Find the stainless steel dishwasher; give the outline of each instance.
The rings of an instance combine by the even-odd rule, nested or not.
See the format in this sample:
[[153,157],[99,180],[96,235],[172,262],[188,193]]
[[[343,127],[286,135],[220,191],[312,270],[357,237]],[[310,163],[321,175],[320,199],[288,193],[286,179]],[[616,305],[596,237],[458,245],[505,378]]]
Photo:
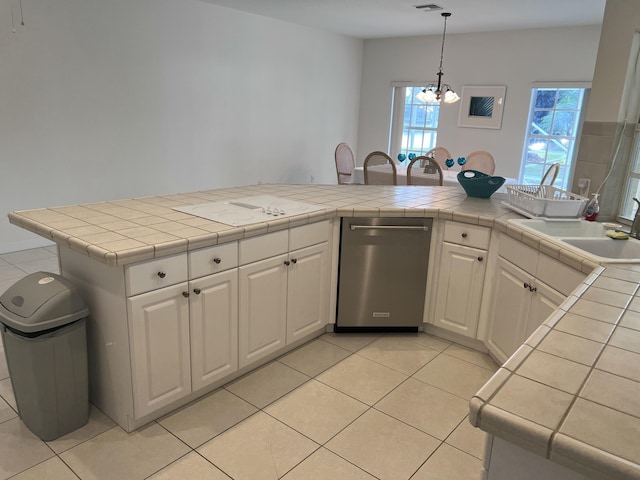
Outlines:
[[340,332],[368,330],[416,331],[423,321],[431,232],[432,218],[342,218],[338,289],[337,318],[334,330]]

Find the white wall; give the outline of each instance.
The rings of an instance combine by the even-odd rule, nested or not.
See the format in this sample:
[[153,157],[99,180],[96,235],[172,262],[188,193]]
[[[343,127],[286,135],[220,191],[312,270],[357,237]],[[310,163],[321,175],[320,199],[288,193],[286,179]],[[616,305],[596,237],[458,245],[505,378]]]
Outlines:
[[[508,177],[518,177],[520,168],[532,83],[536,81],[592,81],[600,34],[600,25],[585,27],[538,29],[470,34],[447,34],[443,67],[444,81],[460,94],[464,85],[507,85],[502,126],[500,130],[457,127],[460,103],[441,105],[437,145],[447,147],[455,158],[477,150],[489,150],[496,159],[496,174]],[[391,110],[391,82],[396,81],[436,81],[442,35],[417,37],[365,40],[358,143],[358,163],[362,162],[367,153],[376,150],[387,151]],[[398,152],[388,152],[395,158]]]
[[[363,41],[216,6],[197,0],[22,0],[25,25],[20,25],[18,0],[0,1],[0,253],[46,244],[41,238],[9,224],[5,214],[11,211],[259,183],[309,183],[313,174],[317,183],[335,183],[334,149],[341,140],[356,144]],[[17,32],[11,33],[12,13]]]

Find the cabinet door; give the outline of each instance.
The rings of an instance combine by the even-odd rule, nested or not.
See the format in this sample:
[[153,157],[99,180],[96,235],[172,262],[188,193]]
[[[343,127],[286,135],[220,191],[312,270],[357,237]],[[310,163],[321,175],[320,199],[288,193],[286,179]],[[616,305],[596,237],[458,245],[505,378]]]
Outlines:
[[286,336],[287,267],[285,263],[288,255],[279,256],[246,265],[239,268],[239,367],[241,368],[274,352],[285,346]]
[[565,299],[566,297],[542,282],[536,281],[534,293],[532,291],[531,303],[523,337],[521,340],[523,342],[550,316]]
[[189,344],[189,310],[188,299],[182,294],[187,291],[188,286],[185,282],[180,284],[139,295],[128,299],[128,311],[134,406],[134,417],[138,419],[190,393],[191,387]]
[[533,283],[530,275],[515,266],[501,257],[498,257],[494,282],[494,292],[492,298],[492,305],[489,320],[489,332],[486,344],[499,361],[504,362],[521,345],[532,295],[529,289],[525,286]]
[[193,392],[236,371],[238,367],[238,275],[237,268],[228,271],[204,277],[190,282],[190,322],[192,385]]
[[445,242],[443,244],[437,287],[434,325],[471,337],[475,338],[476,334],[484,284],[484,276],[486,268],[486,251]]
[[289,256],[290,264],[288,268],[287,321],[287,344],[292,342],[319,329],[327,323],[327,311],[329,302],[328,289],[328,245],[326,242],[321,244],[291,252]]

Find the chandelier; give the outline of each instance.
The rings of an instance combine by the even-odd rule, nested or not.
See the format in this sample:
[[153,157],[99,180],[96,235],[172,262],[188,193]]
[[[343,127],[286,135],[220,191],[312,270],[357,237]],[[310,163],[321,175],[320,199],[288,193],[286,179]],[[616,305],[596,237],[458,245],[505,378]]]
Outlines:
[[421,92],[416,95],[417,99],[424,102],[439,102],[442,100],[446,103],[456,103],[461,98],[451,89],[450,84],[442,83],[442,78],[443,74],[442,69],[444,48],[447,18],[451,16],[451,13],[446,12],[441,14],[444,19],[444,27],[442,41],[440,61],[439,70],[437,74],[438,79],[436,84],[428,84]]

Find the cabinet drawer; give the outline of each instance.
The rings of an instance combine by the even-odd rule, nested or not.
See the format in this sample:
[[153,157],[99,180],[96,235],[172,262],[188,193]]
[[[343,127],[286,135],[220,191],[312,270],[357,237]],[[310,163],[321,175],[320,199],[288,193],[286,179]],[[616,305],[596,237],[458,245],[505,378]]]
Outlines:
[[126,291],[128,296],[132,296],[181,282],[187,281],[188,277],[187,268],[187,254],[183,253],[177,255],[169,256],[138,263],[127,266],[125,270]]
[[506,235],[502,235],[499,243],[498,254],[502,257],[525,271],[531,275],[535,276],[538,257],[538,251]]
[[444,232],[444,241],[447,242],[482,249],[488,249],[490,240],[491,230],[490,228],[481,226],[461,223],[450,221],[445,221]]
[[330,226],[329,221],[322,221],[320,222],[314,223],[290,229],[289,234],[289,250],[294,250],[306,247],[328,241],[330,234]]
[[244,265],[281,254],[286,253],[288,249],[288,230],[283,230],[251,238],[245,239],[239,241],[239,261],[240,265]]
[[189,278],[193,279],[234,268],[238,266],[238,242],[228,243],[205,248],[188,253],[189,271]]
[[537,266],[536,277],[567,297],[579,286],[587,275],[545,254],[540,254]]

